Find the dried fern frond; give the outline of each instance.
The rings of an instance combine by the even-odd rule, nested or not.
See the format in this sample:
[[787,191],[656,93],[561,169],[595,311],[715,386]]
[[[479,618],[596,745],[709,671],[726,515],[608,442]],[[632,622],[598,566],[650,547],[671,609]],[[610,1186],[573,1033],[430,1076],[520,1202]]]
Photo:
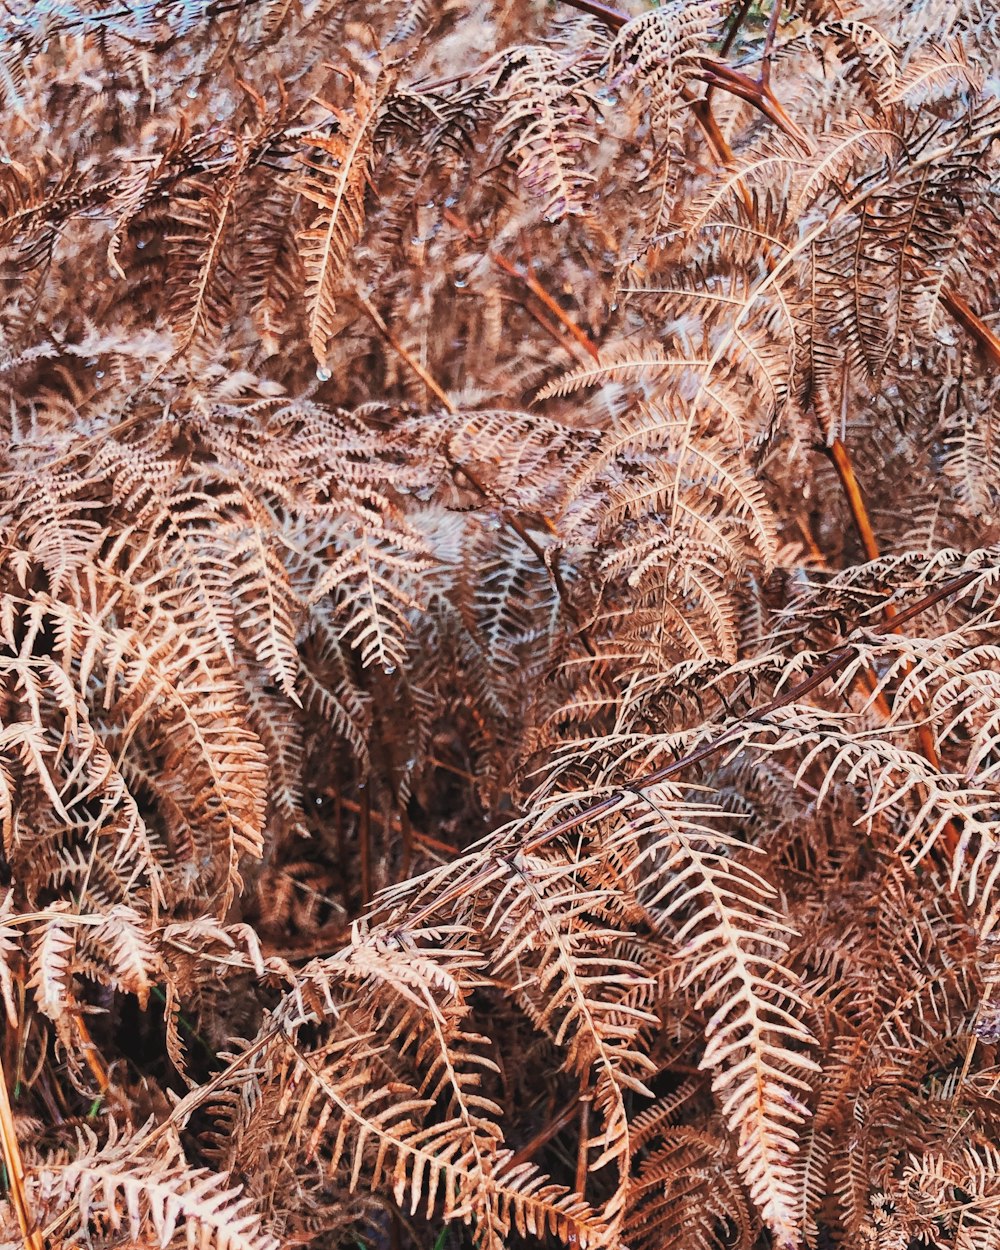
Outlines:
[[299,234],[299,244],[307,282],[306,295],[310,310],[308,326],[309,342],[320,368],[325,368],[330,339],[336,328],[336,299],[342,292],[343,272],[351,250],[361,234],[365,217],[364,204],[375,134],[387,88],[386,84],[371,86],[354,77],[351,112],[327,105],[334,119],[329,131],[318,130],[303,137],[301,159],[305,172],[294,180],[294,189],[319,209],[309,227]]

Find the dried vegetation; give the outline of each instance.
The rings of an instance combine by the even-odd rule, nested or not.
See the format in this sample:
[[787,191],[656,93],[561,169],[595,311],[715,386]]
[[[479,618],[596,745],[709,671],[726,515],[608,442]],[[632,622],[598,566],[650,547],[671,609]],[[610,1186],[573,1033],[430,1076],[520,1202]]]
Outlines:
[[7,0],[0,8],[0,478],[0,907],[2,1244],[39,1249],[574,1246],[638,1250],[990,1249],[1000,1246],[1000,428],[998,422],[1000,21],[988,0],[799,0],[787,7],[671,0],[654,9],[520,0],[365,5],[354,0]]

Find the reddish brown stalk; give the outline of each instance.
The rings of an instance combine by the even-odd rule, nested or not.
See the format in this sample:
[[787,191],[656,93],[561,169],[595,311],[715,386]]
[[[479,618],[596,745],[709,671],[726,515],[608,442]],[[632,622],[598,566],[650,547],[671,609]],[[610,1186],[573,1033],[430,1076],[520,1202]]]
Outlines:
[[562,0],[569,6],[598,18],[610,29],[616,31],[626,24],[630,19],[627,14],[606,4],[600,3],[596,0]]
[[[404,851],[408,839],[411,848],[416,845],[422,845],[441,853],[453,856],[459,853],[458,848],[424,833],[413,830],[411,822],[404,811],[397,816],[386,816],[382,813],[369,807],[369,821],[378,822],[386,834],[397,834],[403,839]],[[360,817],[362,812],[362,804],[347,798],[336,798],[335,817],[336,827],[338,831],[338,854],[341,863],[345,862],[347,853],[346,845],[343,841],[343,822],[341,813],[346,810]],[[469,777],[467,773],[460,774]]]
[[880,552],[855,472],[846,447],[840,439],[836,438],[827,450],[834,465],[856,529],[868,560],[873,561],[880,558]]
[[961,296],[949,288],[944,286],[941,293],[941,302],[960,326],[968,332],[993,365],[1000,366],[1000,339],[986,323],[975,313]]
[[588,354],[595,362],[600,363],[599,350],[591,338],[572,319],[532,275],[523,273],[501,255],[491,253],[491,260],[504,272],[522,282],[528,289],[567,330],[574,339]]
[[[702,130],[717,162],[726,167],[731,167],[736,162],[733,151],[717,123],[708,96],[698,97],[685,84],[680,87],[680,95],[690,106],[696,121]],[[741,180],[740,185],[745,204],[750,207],[749,195]]]
[[473,773],[437,756],[428,756],[428,762],[433,766],[441,769],[461,778],[470,784],[475,785],[478,779]]
[[400,358],[424,384],[427,389],[442,405],[450,413],[454,414],[457,410],[447,394],[433,376],[399,340],[392,332],[382,316],[367,297],[358,292],[357,297],[361,306],[379,331]]
[[[738,33],[750,10],[753,0],[742,0],[741,6],[735,13],[719,50],[719,59],[725,58],[731,49]],[[707,93],[711,94],[711,87]]]
[[370,799],[367,790],[362,790],[359,806],[358,832],[359,842],[360,874],[361,903],[362,908],[366,907],[372,896],[371,827],[371,818]]
[[[874,705],[886,721],[891,715],[891,708],[882,691],[878,690],[878,681],[875,673],[867,668],[859,675],[858,683],[869,696],[874,696]],[[825,567],[825,558],[812,533],[805,518],[801,515],[796,518],[798,526],[806,542],[813,560],[821,567]],[[846,463],[853,479],[853,469],[848,458]],[[844,454],[846,458],[846,448]]]
[[413,829],[407,812],[404,806],[400,811],[398,820],[402,836],[402,853],[401,872],[404,880],[411,875],[412,855],[414,842]]
[[778,23],[783,6],[783,0],[773,0],[766,33],[761,67],[760,82],[763,87],[768,88],[770,79],[770,64],[777,32]]
[[[348,862],[343,811],[346,802],[342,797],[338,789],[334,795],[334,826],[338,860],[338,864],[343,868]],[[345,873],[342,888],[342,893],[345,912],[350,913],[350,904],[348,887]]]
[[108,1091],[110,1083],[108,1071],[98,1050],[90,1035],[89,1031],[83,1018],[78,1015],[74,1019],[81,1046],[83,1058],[103,1095]]
[[25,1250],[44,1250],[43,1240],[31,1214],[25,1184],[25,1173],[7,1088],[5,1072],[0,1064],[0,1140],[6,1173],[8,1194],[15,1212]]
[[[682,96],[690,105],[694,116],[717,162],[727,168],[732,168],[735,164],[735,156],[714,115],[710,102],[711,84],[704,97],[698,97],[685,85],[681,85],[680,92]],[[741,178],[736,181],[736,187],[748,215],[753,216],[753,200],[745,183]]]
[[[580,1099],[580,1094],[568,1102],[513,1156],[512,1164],[515,1165],[530,1161],[551,1140],[574,1119]],[[701,1067],[669,1061],[658,1066],[653,1076],[669,1071],[674,1074],[696,1076],[704,1078],[705,1072]]]
[[[878,560],[881,554],[859,484],[846,448],[840,439],[835,439],[828,451],[836,470],[851,513],[852,519],[868,560]],[[915,700],[910,706],[914,719],[918,720],[917,735],[922,754],[934,768],[939,769],[941,763],[931,726],[924,721],[924,710]],[[959,842],[960,834],[953,822],[949,821],[944,828],[944,843],[949,854],[953,854]],[[898,633],[896,612],[892,604],[886,604],[884,614],[890,632]],[[888,701],[879,693],[880,709],[886,714],[891,710]],[[873,674],[869,676],[869,686],[872,693],[878,687]],[[908,675],[912,666],[905,664],[904,671]]]
[[425,833],[413,833],[414,842],[449,858],[453,858],[460,854],[459,849],[443,841]]
[[575,1190],[580,1197],[585,1199],[588,1167],[589,1124],[591,1099],[588,1090],[586,1073],[581,1079],[580,1091],[578,1096],[579,1112],[578,1147],[575,1180]]
[[[561,347],[565,349],[567,345],[565,338],[559,331],[557,325],[529,302],[521,302],[520,305],[553,340]],[[577,353],[576,358],[582,361],[582,357]]]
[[809,551],[810,556],[819,567],[825,567],[825,556],[819,546],[805,515],[800,513],[796,517],[796,524]]
[[564,1128],[572,1122],[576,1115],[578,1103],[578,1098],[574,1098],[564,1106],[557,1115],[548,1121],[539,1132],[514,1154],[511,1163],[515,1166],[529,1161],[553,1138]]
[[787,113],[766,82],[761,79],[755,79],[734,68],[712,58],[700,57],[701,71],[697,77],[710,86],[717,87],[744,100],[759,111],[808,152],[812,149],[807,136]]
[[[503,255],[490,251],[489,256],[491,261],[503,272],[524,284],[528,289],[560,323],[574,339],[596,362],[600,363],[599,350],[596,344],[573,320],[541,284],[531,275],[522,272]],[[472,241],[481,241],[481,235],[450,209],[445,209],[443,215],[446,221],[464,234]]]

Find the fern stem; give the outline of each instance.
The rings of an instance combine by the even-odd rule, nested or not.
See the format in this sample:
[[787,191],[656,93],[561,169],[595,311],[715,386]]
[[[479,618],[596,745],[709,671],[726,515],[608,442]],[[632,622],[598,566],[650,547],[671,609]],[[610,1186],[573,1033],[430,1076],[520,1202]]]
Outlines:
[[350,902],[347,875],[343,867],[347,864],[347,856],[344,815],[344,806],[348,801],[343,798],[338,787],[334,795],[334,832],[339,866],[343,875],[342,888],[342,894],[345,912],[350,914]]
[[574,1097],[553,1117],[522,1147],[514,1155],[511,1162],[515,1166],[528,1162],[553,1138],[575,1118],[579,1097]]
[[81,1049],[86,1063],[96,1081],[102,1095],[108,1092],[110,1080],[106,1067],[82,1017],[78,1015],[75,1019],[76,1028],[80,1039]]
[[588,1168],[589,1126],[591,1097],[588,1088],[587,1077],[585,1073],[581,1080],[580,1092],[578,1096],[579,1114],[578,1147],[574,1188],[581,1199],[585,1199]]
[[10,1195],[26,1250],[44,1250],[42,1237],[31,1215],[25,1185],[25,1174],[14,1122],[3,1064],[0,1059],[0,1136]]
[[952,316],[974,339],[992,363],[1000,367],[1000,339],[958,293],[945,286],[941,293],[941,301]]
[[853,522],[863,546],[867,559],[872,562],[880,559],[881,554],[854,469],[846,445],[837,437],[830,446],[826,449],[834,466],[849,507]]
[[[877,561],[882,555],[847,448],[837,437],[828,449],[849,506],[854,524],[869,561]],[[922,754],[934,768],[940,769],[941,763],[931,726],[924,719],[924,708],[914,701],[910,706],[914,718],[920,722],[917,727],[917,736]],[[960,835],[952,820],[944,827],[944,844],[949,854],[953,853],[958,844]],[[898,633],[896,611],[890,602],[885,606],[884,615],[891,632]],[[884,711],[891,711],[891,706],[882,692],[878,690],[877,697]],[[869,674],[869,682],[873,695],[877,690],[877,681],[874,674]],[[908,674],[912,669],[908,663],[903,670]]]
[[415,833],[412,838],[415,843],[450,859],[454,859],[460,852],[459,848],[425,833]]
[[[731,49],[736,37],[746,18],[754,0],[742,0],[739,9],[734,12],[728,29],[719,50],[720,59],[726,57]],[[706,97],[711,94],[713,88],[709,87]]]
[[365,789],[361,793],[358,826],[360,873],[361,907],[365,909],[372,896],[371,816],[369,792]]
[[807,136],[788,114],[763,77],[755,79],[732,67],[709,57],[700,57],[701,72],[698,77],[710,86],[715,86],[747,102],[796,142],[808,153],[812,150]]
[[598,18],[610,29],[616,31],[620,29],[630,20],[628,14],[611,6],[601,3],[597,0],[561,0],[569,6]]
[[357,298],[363,309],[395,352],[423,383],[428,390],[436,397],[448,413],[454,414],[457,410],[447,394],[436,380],[407,348],[396,337],[368,297],[358,290]]
[[765,89],[769,87],[771,59],[777,32],[778,24],[783,7],[783,0],[773,0],[772,7],[767,27],[761,65],[760,82]]
[[399,823],[402,835],[402,858],[401,871],[403,879],[409,878],[412,871],[412,856],[414,843],[412,826],[406,808],[402,807],[399,814]]
[[[524,284],[528,289],[563,326],[574,339],[596,363],[600,364],[599,349],[595,343],[573,320],[534,276],[523,273],[502,254],[490,251],[489,255],[491,262],[503,272]],[[444,218],[471,241],[479,241],[480,236],[478,232],[451,210],[446,208],[443,212]]]

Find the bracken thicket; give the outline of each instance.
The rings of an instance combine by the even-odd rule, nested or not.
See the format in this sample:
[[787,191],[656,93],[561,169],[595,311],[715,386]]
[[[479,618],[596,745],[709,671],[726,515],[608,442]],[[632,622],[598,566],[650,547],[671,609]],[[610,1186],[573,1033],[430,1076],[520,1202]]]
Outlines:
[[993,0],[667,0],[658,7],[549,0],[5,0],[0,7],[0,1068],[0,1245],[30,1250],[590,1247],[611,1250],[997,1250],[1000,1235],[1000,17]]

